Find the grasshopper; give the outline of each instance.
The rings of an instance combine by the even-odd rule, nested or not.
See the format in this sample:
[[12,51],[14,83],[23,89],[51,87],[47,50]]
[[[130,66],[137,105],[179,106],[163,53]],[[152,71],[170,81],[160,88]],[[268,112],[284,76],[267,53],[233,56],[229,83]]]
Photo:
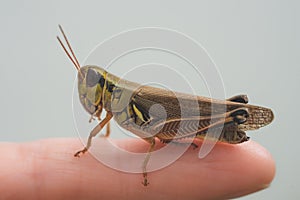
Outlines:
[[[78,157],[88,151],[91,146],[93,138],[107,125],[105,137],[110,135],[109,123],[112,118],[123,128],[130,131],[143,139],[149,143],[149,148],[142,167],[143,173],[143,185],[147,186],[149,183],[147,177],[147,164],[150,158],[151,153],[154,149],[157,137],[162,143],[167,143],[184,138],[204,138],[207,134],[208,130],[217,130],[221,128],[221,133],[217,140],[224,143],[236,144],[248,141],[249,138],[244,131],[258,129],[272,122],[274,116],[271,109],[248,104],[248,99],[246,95],[241,95],[235,96],[226,100],[219,100],[171,91],[164,89],[141,85],[133,82],[122,79],[108,72],[101,67],[88,65],[81,67],[61,26],[59,24],[59,28],[67,44],[69,51],[57,35],[57,39],[67,55],[74,65],[78,72],[78,89],[80,101],[85,110],[91,115],[90,121],[97,117],[99,121],[98,125],[90,132],[86,146],[81,150],[75,153],[74,157]],[[158,104],[165,108],[166,116],[162,122],[162,116],[158,109],[156,113],[150,113],[149,111],[152,106]],[[101,119],[102,110],[106,111],[105,119]],[[183,109],[185,113],[183,118],[181,113]],[[191,103],[196,100],[196,104]]]

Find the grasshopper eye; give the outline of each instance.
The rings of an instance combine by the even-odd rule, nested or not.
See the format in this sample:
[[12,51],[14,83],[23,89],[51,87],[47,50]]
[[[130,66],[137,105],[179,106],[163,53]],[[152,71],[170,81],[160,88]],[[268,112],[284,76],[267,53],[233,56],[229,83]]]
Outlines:
[[92,69],[88,69],[86,79],[86,84],[88,87],[92,87],[96,85],[98,83],[102,76],[94,70]]

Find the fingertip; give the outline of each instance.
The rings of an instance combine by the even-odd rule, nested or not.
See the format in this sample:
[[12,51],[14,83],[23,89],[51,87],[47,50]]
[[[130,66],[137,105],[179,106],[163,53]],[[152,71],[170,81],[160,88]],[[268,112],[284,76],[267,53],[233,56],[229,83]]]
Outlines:
[[254,141],[250,141],[240,148],[244,148],[244,151],[248,153],[248,158],[252,161],[256,163],[256,169],[255,171],[261,176],[257,176],[257,181],[259,181],[259,184],[262,189],[266,188],[270,185],[273,180],[275,176],[276,171],[276,167],[275,162],[270,152],[262,146]]
[[239,163],[237,165],[237,173],[240,177],[236,178],[237,190],[231,194],[230,198],[233,198],[243,196],[249,194],[268,188],[273,180],[275,176],[276,169],[274,160],[271,155],[269,151],[267,151],[264,147],[257,143],[253,141],[248,141],[237,146],[238,154],[239,159]]

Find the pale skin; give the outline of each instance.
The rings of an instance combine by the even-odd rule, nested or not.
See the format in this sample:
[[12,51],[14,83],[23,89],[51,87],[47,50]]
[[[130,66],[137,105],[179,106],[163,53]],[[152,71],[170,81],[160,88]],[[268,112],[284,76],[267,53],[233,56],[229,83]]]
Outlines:
[[[267,188],[275,176],[275,164],[269,152],[257,143],[250,141],[235,145],[217,144],[211,153],[206,158],[199,160],[198,155],[198,150],[189,149],[182,157],[166,168],[148,174],[150,184],[146,187],[142,185],[142,175],[121,172],[108,168],[95,159],[88,152],[78,158],[72,155],[84,145],[77,139],[47,139],[26,143],[0,143],[0,158],[1,162],[0,169],[0,193],[1,199],[114,199],[186,199],[227,199],[246,195]],[[139,152],[149,148],[149,144],[139,139],[115,141],[123,148]]]

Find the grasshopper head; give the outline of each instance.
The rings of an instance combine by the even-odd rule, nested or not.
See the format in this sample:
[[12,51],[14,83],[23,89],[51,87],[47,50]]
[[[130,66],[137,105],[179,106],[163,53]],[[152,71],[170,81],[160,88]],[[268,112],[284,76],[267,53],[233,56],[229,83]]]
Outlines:
[[87,66],[81,67],[67,38],[61,26],[59,24],[59,28],[67,44],[69,51],[67,49],[60,38],[57,36],[58,41],[67,55],[74,65],[78,72],[78,88],[79,96],[81,103],[87,112],[98,117],[100,120],[100,115],[103,107],[102,103],[103,89],[105,82],[105,77],[106,71],[100,67],[94,66]]
[[103,89],[105,81],[105,75],[103,75],[107,72],[103,69],[95,66],[85,66],[80,68],[78,72],[78,89],[80,101],[83,106],[88,113],[92,114],[96,112],[96,111],[100,111],[101,112],[103,106],[102,103],[102,99]]

